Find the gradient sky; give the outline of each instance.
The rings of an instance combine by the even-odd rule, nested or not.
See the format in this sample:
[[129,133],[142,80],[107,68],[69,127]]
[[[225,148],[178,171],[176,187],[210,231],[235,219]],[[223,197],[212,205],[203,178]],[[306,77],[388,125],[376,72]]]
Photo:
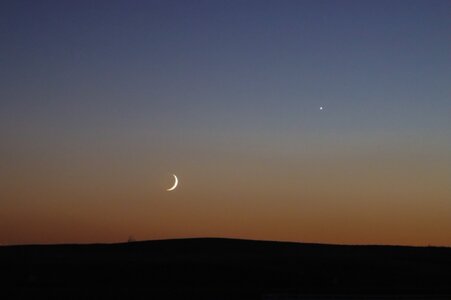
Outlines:
[[[327,243],[428,245],[451,245],[451,1],[147,1],[13,1],[0,2],[0,244],[120,242],[133,235],[137,240],[210,236]],[[172,172],[178,175],[181,185],[173,192],[164,191],[172,184]]]

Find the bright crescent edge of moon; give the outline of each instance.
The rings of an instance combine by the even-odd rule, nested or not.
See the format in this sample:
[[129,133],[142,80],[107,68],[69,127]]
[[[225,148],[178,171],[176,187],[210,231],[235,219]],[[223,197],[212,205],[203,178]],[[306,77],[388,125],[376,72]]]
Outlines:
[[174,185],[170,188],[165,191],[172,191],[177,187],[178,183],[178,179],[176,175],[174,173],[173,175],[175,180]]

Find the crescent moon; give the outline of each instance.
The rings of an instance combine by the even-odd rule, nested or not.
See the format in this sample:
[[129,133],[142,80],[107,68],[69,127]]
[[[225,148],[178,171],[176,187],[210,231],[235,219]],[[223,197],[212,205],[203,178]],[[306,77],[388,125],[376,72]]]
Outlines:
[[173,176],[175,180],[175,181],[172,187],[166,190],[168,191],[172,191],[177,187],[178,183],[178,179],[176,175],[174,173]]

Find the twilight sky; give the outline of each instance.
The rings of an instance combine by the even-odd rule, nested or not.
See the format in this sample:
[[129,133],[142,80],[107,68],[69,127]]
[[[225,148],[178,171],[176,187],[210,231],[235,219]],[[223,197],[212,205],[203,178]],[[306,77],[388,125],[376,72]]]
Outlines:
[[[132,234],[137,240],[209,236],[329,243],[425,245],[451,245],[451,37],[451,1],[167,1],[8,1],[0,3],[0,244],[113,242],[124,241]],[[172,185],[172,172],[179,176],[180,185],[173,193],[164,190]]]

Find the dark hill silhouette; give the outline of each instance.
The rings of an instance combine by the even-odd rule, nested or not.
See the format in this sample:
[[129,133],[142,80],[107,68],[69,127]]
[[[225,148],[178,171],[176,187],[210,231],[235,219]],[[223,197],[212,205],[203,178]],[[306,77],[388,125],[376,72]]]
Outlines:
[[397,296],[400,300],[402,295],[426,295],[422,299],[451,299],[446,296],[451,294],[451,248],[439,247],[373,246],[358,246],[311,244],[214,238],[198,238],[192,239],[160,240],[114,244],[1,246],[0,251],[0,281],[5,288],[3,292],[15,297],[35,297],[37,292],[58,298],[114,297],[123,298],[142,295],[146,298],[179,298],[194,296],[215,299],[231,298],[278,299],[359,299],[364,295],[386,299]]

